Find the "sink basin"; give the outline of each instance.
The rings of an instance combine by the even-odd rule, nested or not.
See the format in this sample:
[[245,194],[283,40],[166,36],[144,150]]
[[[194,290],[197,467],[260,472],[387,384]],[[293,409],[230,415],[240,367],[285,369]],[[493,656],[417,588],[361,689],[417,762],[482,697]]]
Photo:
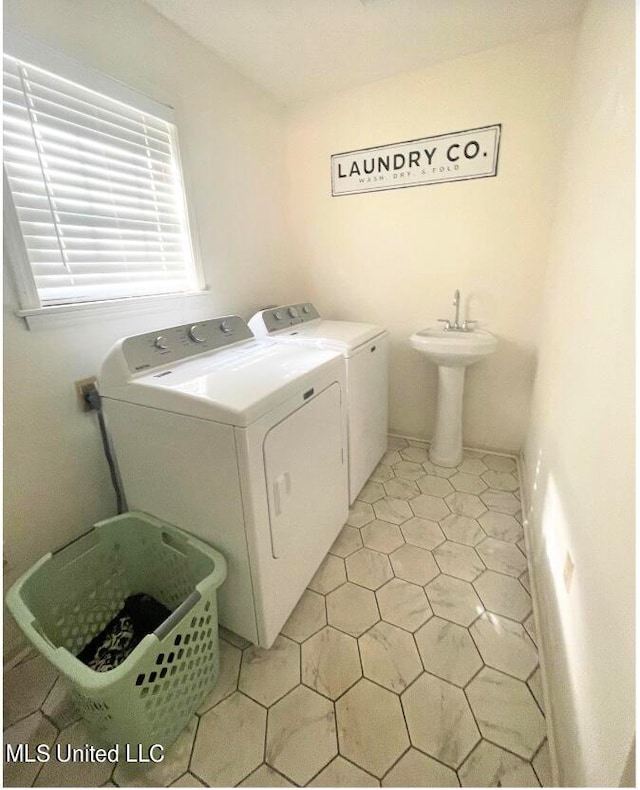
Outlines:
[[412,335],[409,340],[412,347],[438,366],[438,389],[434,432],[429,452],[430,460],[437,465],[448,467],[457,466],[463,458],[462,442],[462,414],[464,379],[466,367],[480,360],[495,351],[497,346],[497,338],[487,330],[475,329],[469,332],[446,331],[441,327],[429,327],[421,330]]
[[410,337],[410,345],[437,365],[451,367],[465,367],[476,362],[495,351],[497,344],[497,338],[487,330],[477,329],[470,332],[463,332],[447,331],[438,327],[431,327],[420,330]]

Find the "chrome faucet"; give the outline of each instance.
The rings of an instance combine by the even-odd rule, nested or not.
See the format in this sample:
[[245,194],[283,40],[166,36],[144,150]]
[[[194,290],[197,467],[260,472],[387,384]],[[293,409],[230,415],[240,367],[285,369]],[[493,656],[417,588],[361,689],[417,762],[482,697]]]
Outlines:
[[454,293],[454,298],[452,303],[455,308],[455,318],[453,323],[448,319],[438,319],[438,322],[442,322],[445,324],[444,331],[467,332],[473,331],[474,326],[479,322],[464,320],[461,325],[459,321],[460,299],[460,292],[457,288]]

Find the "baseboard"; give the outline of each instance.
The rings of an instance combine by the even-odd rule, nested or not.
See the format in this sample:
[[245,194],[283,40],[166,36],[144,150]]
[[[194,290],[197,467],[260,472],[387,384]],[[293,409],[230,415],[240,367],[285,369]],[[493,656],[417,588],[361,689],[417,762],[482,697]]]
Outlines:
[[530,537],[530,508],[526,488],[524,484],[526,479],[526,463],[522,452],[516,456],[522,508],[523,522],[532,604],[535,624],[545,712],[545,718],[549,748],[553,786],[559,786],[559,773],[554,726],[551,714],[550,695],[545,657],[546,653],[542,630],[539,626],[540,621],[539,612],[540,607],[535,567],[532,563],[532,557]]
[[[519,457],[517,453],[511,450],[499,449],[492,447],[475,446],[463,445],[463,449],[475,452],[488,453],[516,459]],[[412,442],[418,442],[422,444],[430,444],[432,440],[399,433],[393,431],[389,431],[388,435],[395,438],[405,439]]]

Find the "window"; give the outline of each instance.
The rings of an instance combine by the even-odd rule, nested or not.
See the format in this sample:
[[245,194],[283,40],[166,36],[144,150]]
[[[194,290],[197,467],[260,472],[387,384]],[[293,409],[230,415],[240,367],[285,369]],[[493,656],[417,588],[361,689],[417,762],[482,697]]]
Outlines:
[[[4,73],[4,143],[5,201],[12,216],[5,216],[6,231],[14,236],[9,257],[16,271],[23,308],[38,308],[145,296],[191,292],[199,287],[194,263],[172,110],[98,74],[94,75],[60,56],[53,56],[54,66],[62,64],[62,70],[42,68],[42,55],[33,62],[20,56],[20,43],[14,48],[5,38]],[[81,80],[70,79],[68,73],[80,74]]]

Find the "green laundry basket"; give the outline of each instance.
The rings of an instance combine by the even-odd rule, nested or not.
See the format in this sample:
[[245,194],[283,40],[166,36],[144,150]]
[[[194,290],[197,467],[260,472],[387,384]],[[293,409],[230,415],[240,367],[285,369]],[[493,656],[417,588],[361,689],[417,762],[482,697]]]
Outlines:
[[[184,728],[217,679],[219,668],[217,589],[226,577],[226,561],[218,551],[175,527],[142,512],[131,512],[97,523],[88,533],[55,553],[44,556],[11,587],[6,596],[7,607],[28,639],[71,683],[76,704],[89,725],[95,740],[105,746],[139,744],[145,749],[154,744],[170,745]],[[126,597],[138,593],[150,594],[173,612],[152,634],[146,635],[121,665],[107,672],[95,672],[75,657],[108,624],[123,606]]]

